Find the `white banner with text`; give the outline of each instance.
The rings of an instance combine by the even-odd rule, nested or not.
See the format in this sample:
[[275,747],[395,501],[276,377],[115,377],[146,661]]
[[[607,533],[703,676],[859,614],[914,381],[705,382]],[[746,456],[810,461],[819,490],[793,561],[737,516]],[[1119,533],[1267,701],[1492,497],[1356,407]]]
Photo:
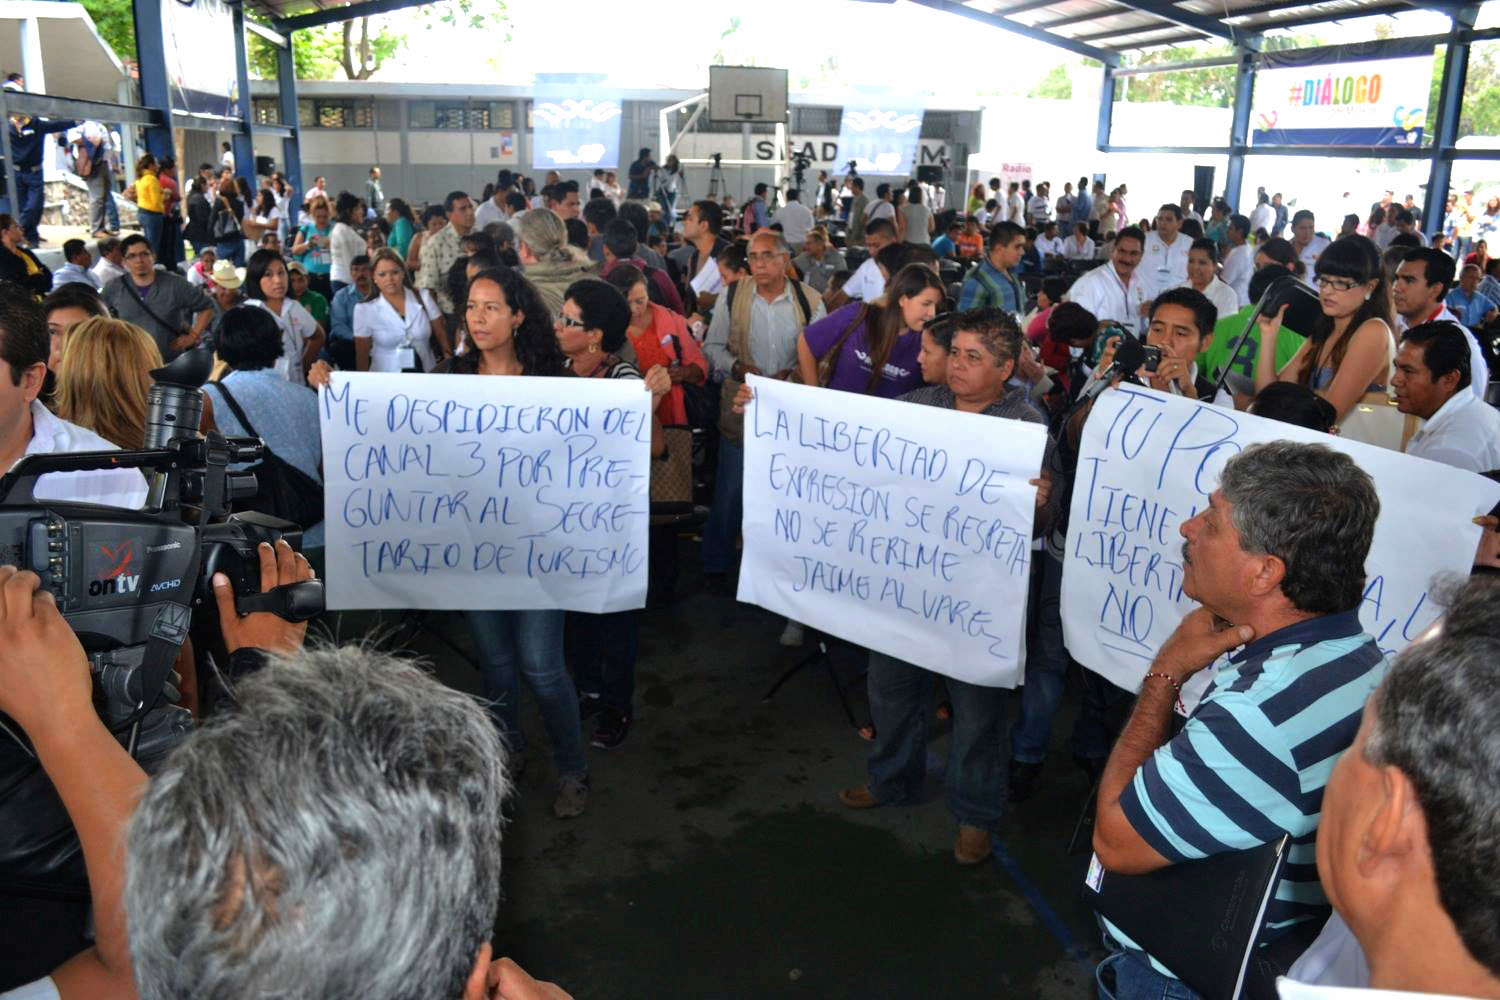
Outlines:
[[972,684],[1015,688],[1023,677],[1025,623],[1036,490],[1029,482],[1038,476],[1046,439],[1045,426],[751,377],[755,396],[745,418],[743,553],[737,597],[829,634]]
[[[1062,590],[1062,614],[1066,644],[1073,658],[1121,687],[1135,691],[1160,646],[1197,602],[1183,593],[1182,524],[1206,507],[1225,464],[1248,445],[1277,439],[1322,444],[1349,455],[1374,481],[1381,507],[1368,557],[1361,621],[1389,656],[1405,647],[1441,614],[1428,592],[1435,575],[1469,573],[1481,532],[1471,521],[1500,502],[1500,485],[1475,474],[1394,451],[1135,386],[1123,386],[1100,395],[1085,426],[1071,506]],[[1213,675],[1209,669],[1194,677],[1187,694],[1194,701]]]
[[327,603],[330,609],[564,609],[596,613],[643,607],[646,588],[649,502],[650,396],[639,381],[413,374],[335,373],[320,398],[325,487]]

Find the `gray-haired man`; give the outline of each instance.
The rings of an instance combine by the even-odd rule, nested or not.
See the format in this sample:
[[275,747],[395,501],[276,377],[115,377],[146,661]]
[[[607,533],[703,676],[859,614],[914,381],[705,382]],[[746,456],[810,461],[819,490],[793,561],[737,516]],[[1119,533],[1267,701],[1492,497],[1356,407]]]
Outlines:
[[[99,944],[30,988],[34,997],[122,996],[130,979],[141,998],[296,996],[327,998],[567,998],[558,987],[536,982],[508,960],[492,961],[490,939],[498,909],[501,803],[509,788],[502,747],[486,711],[474,699],[444,687],[408,662],[356,646],[297,652],[305,629],[268,615],[236,616],[226,582],[215,581],[226,643],[236,664],[250,648],[270,649],[282,655],[235,685],[235,708],[211,719],[170,756],[149,782],[92,711],[87,663],[80,645],[34,575],[0,566],[0,708],[25,728],[80,833],[93,894]],[[262,589],[311,576],[307,563],[284,546],[261,551]],[[122,830],[138,796],[125,840],[124,872],[117,861]]]
[[1441,624],[1401,653],[1366,706],[1355,743],[1339,760],[1327,785],[1317,846],[1317,869],[1337,913],[1317,942],[1278,985],[1284,1000],[1362,995],[1328,987],[1370,987],[1372,997],[1500,997],[1500,886],[1492,876],[1500,853],[1500,681],[1494,666],[1500,659],[1500,624],[1494,615],[1500,591],[1493,580],[1480,578],[1441,598],[1447,609]]
[[[1319,927],[1329,908],[1311,864],[1324,786],[1333,763],[1353,741],[1364,701],[1384,675],[1385,658],[1359,621],[1367,557],[1380,507],[1372,479],[1345,454],[1321,445],[1279,441],[1250,446],[1227,463],[1205,510],[1183,523],[1183,592],[1202,606],[1188,614],[1153,659],[1132,714],[1100,777],[1094,849],[1105,870],[1134,874],[1220,853],[1250,849],[1290,834],[1289,862],[1266,914],[1265,942]],[[1195,995],[1168,973],[1173,955],[1149,956],[1106,920],[1106,930],[1123,948],[1105,962],[1114,969],[1116,999]],[[1221,669],[1177,736],[1171,736],[1174,707],[1188,678],[1240,646]]]

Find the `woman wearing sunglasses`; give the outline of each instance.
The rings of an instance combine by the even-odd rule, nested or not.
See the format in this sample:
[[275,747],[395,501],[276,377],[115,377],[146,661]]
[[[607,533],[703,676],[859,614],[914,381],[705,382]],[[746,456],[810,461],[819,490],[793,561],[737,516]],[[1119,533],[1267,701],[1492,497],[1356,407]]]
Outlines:
[[[1274,351],[1257,352],[1256,391],[1278,380],[1306,385],[1332,404],[1341,423],[1368,393],[1379,393],[1382,406],[1395,349],[1389,289],[1377,249],[1369,239],[1355,235],[1336,240],[1317,258],[1315,280],[1323,312],[1304,344],[1279,372],[1274,368]],[[1261,343],[1275,343],[1287,308],[1283,307],[1275,316],[1260,316]]]

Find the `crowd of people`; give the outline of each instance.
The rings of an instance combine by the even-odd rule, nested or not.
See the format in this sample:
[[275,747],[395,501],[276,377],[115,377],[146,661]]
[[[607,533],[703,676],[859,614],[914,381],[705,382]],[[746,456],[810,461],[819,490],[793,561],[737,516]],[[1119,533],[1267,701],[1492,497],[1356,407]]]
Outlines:
[[[202,167],[181,200],[173,163],[142,157],[133,190],[144,232],[64,246],[67,266],[50,275],[27,249],[25,228],[0,215],[0,351],[11,372],[0,395],[0,470],[33,453],[141,447],[150,371],[190,350],[214,351],[202,427],[260,437],[292,489],[264,484],[254,506],[303,527],[305,555],[263,549],[263,587],[310,577],[322,560],[322,471],[315,392],[337,371],[558,377],[630,379],[651,396],[654,499],[708,506],[697,555],[710,594],[731,595],[743,516],[744,420],[750,375],[1047,426],[1049,443],[1038,475],[1026,682],[1017,695],[948,678],[870,650],[867,778],[837,793],[848,809],[901,806],[922,796],[935,683],[953,734],[944,780],[959,865],[990,859],[1008,809],[1023,808],[1043,778],[1071,659],[1062,633],[1060,599],[1074,473],[1095,382],[1128,378],[1172,394],[1337,435],[1365,401],[1414,417],[1398,448],[1479,474],[1500,470],[1500,413],[1487,401],[1500,287],[1480,239],[1425,245],[1405,206],[1373,205],[1368,222],[1330,236],[1262,190],[1250,217],[1217,199],[1200,216],[1192,192],[1133,222],[1124,184],[979,183],[959,207],[931,184],[819,176],[810,197],[757,185],[742,205],[684,198],[677,164],[642,150],[625,178],[602,170],[588,183],[502,171],[477,199],[458,189],[425,209],[386,194],[377,166],[360,192],[295,191],[279,173],[254,185],[231,164]],[[92,713],[82,650],[31,573],[0,567],[0,707],[25,730],[77,826],[94,891],[95,945],[24,996],[326,995],[563,996],[489,952],[498,891],[501,803],[527,759],[519,709],[523,685],[540,709],[555,775],[551,810],[563,820],[587,810],[590,751],[620,748],[631,731],[640,611],[595,615],[498,608],[465,613],[483,679],[480,705],[373,648],[301,650],[304,629],[265,613],[241,617],[219,592],[226,644],[247,666],[231,712],[211,715],[149,781]],[[1073,759],[1098,789],[1094,851],[1109,872],[1145,872],[1290,836],[1292,856],[1266,917],[1261,942],[1300,962],[1282,996],[1337,996],[1336,987],[1500,997],[1495,893],[1469,874],[1490,860],[1500,734],[1493,588],[1480,580],[1452,592],[1443,624],[1389,663],[1358,618],[1379,501],[1369,475],[1341,450],[1282,441],[1249,448],[1229,462],[1209,505],[1183,524],[1184,594],[1197,603],[1131,693],[1083,670],[1084,703],[1072,736]],[[1100,971],[1103,997],[1197,997],[1170,969],[1105,921],[1112,954]],[[698,537],[674,524],[651,532],[648,607],[679,600],[679,561]],[[139,507],[145,482],[129,469],[67,474],[57,498]],[[1258,303],[1290,281],[1318,308],[1302,330]],[[1187,679],[1219,661],[1218,682],[1177,727],[1173,709]],[[1139,373],[1113,365],[1126,337],[1156,350]],[[1487,519],[1475,572],[1500,565],[1500,530]],[[1134,694],[1127,724],[1114,733],[1107,709]],[[691,456],[691,474],[666,480],[668,455]],[[801,647],[808,629],[787,619],[779,643]]]

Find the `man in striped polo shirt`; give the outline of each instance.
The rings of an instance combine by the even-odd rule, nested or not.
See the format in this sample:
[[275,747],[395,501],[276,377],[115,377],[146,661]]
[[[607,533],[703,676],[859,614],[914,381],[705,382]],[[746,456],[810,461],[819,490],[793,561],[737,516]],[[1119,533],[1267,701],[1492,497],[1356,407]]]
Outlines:
[[[1320,924],[1330,910],[1316,871],[1315,841],[1324,787],[1339,755],[1353,743],[1365,699],[1385,675],[1385,658],[1357,619],[1365,583],[1365,564],[1380,506],[1372,481],[1348,456],[1324,446],[1280,441],[1251,446],[1227,463],[1207,508],[1183,524],[1183,593],[1200,603],[1161,647],[1142,685],[1136,706],[1106,765],[1099,787],[1094,849],[1105,870],[1136,874],[1219,853],[1249,849],[1291,835],[1288,863],[1266,914],[1269,940],[1309,921]],[[1173,955],[1148,956],[1106,921],[1123,950],[1105,961],[1114,968],[1117,1000],[1144,997],[1194,1000],[1198,995],[1168,973]],[[1177,736],[1172,736],[1174,708],[1185,680],[1241,645],[1228,660]]]

